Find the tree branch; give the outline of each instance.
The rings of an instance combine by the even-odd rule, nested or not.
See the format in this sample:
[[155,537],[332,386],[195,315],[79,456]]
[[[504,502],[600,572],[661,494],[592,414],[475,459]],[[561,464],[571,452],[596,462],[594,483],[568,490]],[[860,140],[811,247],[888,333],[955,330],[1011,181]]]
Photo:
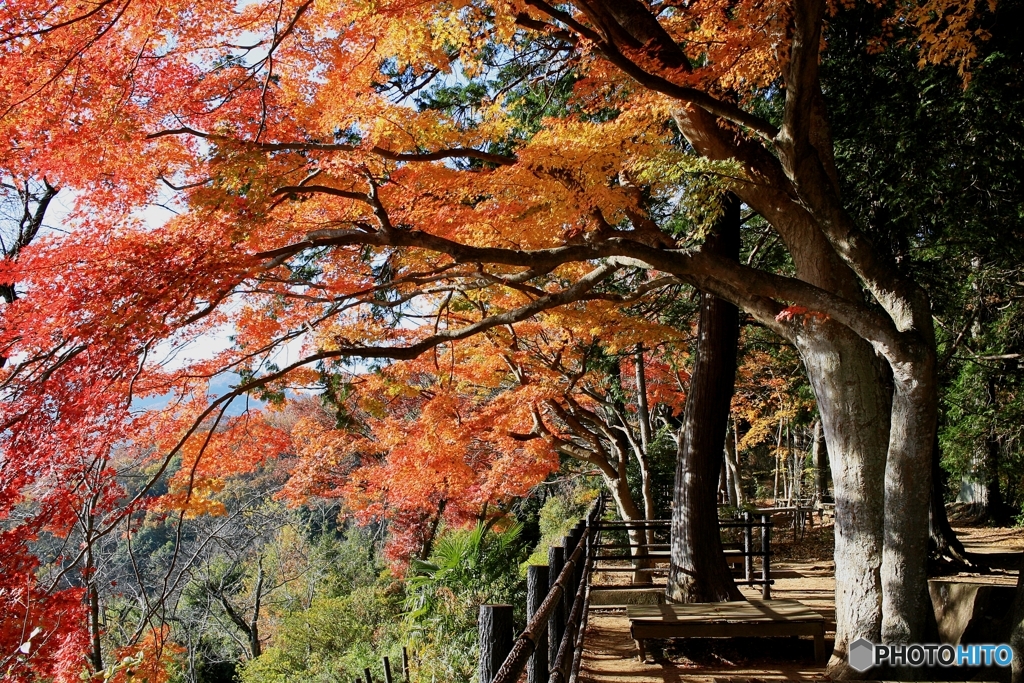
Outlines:
[[156,139],[167,136],[189,135],[220,143],[239,146],[243,148],[270,152],[275,151],[301,151],[346,152],[366,151],[385,159],[401,162],[422,162],[437,161],[452,158],[470,158],[498,165],[510,165],[518,162],[515,156],[497,154],[471,148],[455,147],[426,152],[398,152],[378,146],[364,147],[357,145],[340,143],[292,142],[273,143],[244,140],[222,135],[203,132],[187,126],[164,130],[147,135],[147,139]]

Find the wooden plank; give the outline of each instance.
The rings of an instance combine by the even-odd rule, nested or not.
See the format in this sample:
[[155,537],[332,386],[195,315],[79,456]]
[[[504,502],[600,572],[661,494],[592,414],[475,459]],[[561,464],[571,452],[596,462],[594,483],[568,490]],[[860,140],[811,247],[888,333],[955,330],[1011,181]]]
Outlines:
[[669,571],[669,567],[642,568],[626,567],[617,567],[594,567],[592,572],[597,573],[608,573],[631,572],[656,573],[664,573]]
[[805,605],[794,600],[754,600],[747,602],[696,603],[684,604],[646,605],[630,608],[627,614],[630,620],[677,621],[710,620],[743,620],[766,621],[805,620],[815,621],[823,619],[822,615],[809,609]]
[[782,622],[773,624],[757,623],[721,623],[717,622],[684,624],[676,623],[641,623],[631,625],[631,633],[634,639],[698,637],[780,637],[798,635],[814,635],[823,630],[823,624],[814,622]]
[[639,605],[627,607],[631,635],[637,644],[641,662],[645,657],[644,640],[652,638],[707,637],[776,637],[809,635],[814,638],[815,660],[821,662],[824,657],[824,617],[796,600],[753,600],[741,602],[699,603],[683,604]]
[[754,615],[735,613],[721,613],[723,614],[682,615],[664,619],[650,618],[641,618],[629,617],[632,623],[667,623],[671,624],[706,623],[794,623],[824,621],[820,614],[817,618],[803,615],[793,615],[785,617],[762,615]]
[[779,599],[771,600],[751,599],[749,600],[729,601],[706,603],[675,603],[669,606],[678,610],[700,610],[729,609],[743,609],[762,612],[775,612],[795,609],[808,610],[805,604],[793,599]]
[[637,644],[640,661],[644,661],[645,657],[644,640],[652,638],[713,637],[777,637],[809,635],[814,639],[815,660],[820,663],[824,660],[824,622],[763,622],[761,623],[731,623],[655,624],[631,623],[631,636]]

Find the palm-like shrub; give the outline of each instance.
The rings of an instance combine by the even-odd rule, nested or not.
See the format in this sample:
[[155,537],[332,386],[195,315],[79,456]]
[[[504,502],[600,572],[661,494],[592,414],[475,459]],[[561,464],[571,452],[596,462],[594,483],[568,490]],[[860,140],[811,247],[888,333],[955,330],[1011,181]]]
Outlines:
[[477,638],[477,618],[481,604],[511,604],[517,607],[517,621],[522,621],[523,615],[519,613],[525,605],[525,583],[518,568],[527,555],[521,538],[522,527],[517,523],[499,531],[480,523],[475,529],[447,531],[437,542],[427,561],[414,560],[411,568],[413,575],[407,580],[407,621],[411,638],[417,647],[421,680],[471,681],[476,673],[478,645]]

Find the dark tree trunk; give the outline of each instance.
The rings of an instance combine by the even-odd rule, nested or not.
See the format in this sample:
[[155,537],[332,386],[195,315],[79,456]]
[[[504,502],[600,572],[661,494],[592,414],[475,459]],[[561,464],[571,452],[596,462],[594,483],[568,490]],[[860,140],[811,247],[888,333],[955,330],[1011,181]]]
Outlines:
[[[1006,505],[1000,486],[1000,456],[1001,444],[993,426],[985,439],[983,448],[979,449],[977,456],[977,468],[972,474],[970,485],[971,495],[968,500],[971,505],[975,523],[989,522],[999,526],[1008,526],[1013,520],[1009,509]],[[987,395],[986,407],[998,411],[998,399],[994,373],[987,378]]]
[[101,638],[102,631],[100,601],[97,584],[96,565],[93,550],[95,539],[93,535],[93,525],[94,519],[91,514],[87,518],[85,530],[86,555],[85,560],[86,594],[89,611],[89,621],[90,651],[87,656],[95,674],[104,670],[102,643]]
[[[737,307],[708,294],[702,294],[696,357],[685,408],[683,424],[678,437],[678,454],[672,515],[670,571],[666,593],[670,600],[680,602],[699,602],[743,599],[733,580],[722,549],[718,520],[717,491],[725,443],[726,429],[735,380],[739,326]],[[705,250],[728,258],[739,259],[739,201],[730,195],[721,218],[704,246]]]
[[89,659],[95,673],[103,670],[103,655],[101,639],[101,621],[99,597],[97,588],[93,582],[91,577],[87,590],[90,613],[90,626],[91,648],[89,655]]
[[931,561],[941,563],[956,569],[970,569],[976,565],[969,559],[963,545],[958,539],[949,522],[944,502],[944,493],[946,485],[946,476],[940,465],[941,453],[937,436],[933,446],[932,469],[932,489],[929,510],[929,553]]
[[431,523],[420,553],[419,559],[426,561],[432,552],[433,546],[440,523],[443,517],[447,502],[446,498],[442,498],[439,503],[437,511]]
[[259,629],[259,621],[261,604],[264,582],[264,575],[261,556],[258,562],[258,568],[257,581],[254,592],[254,608],[252,617],[249,623],[248,635],[251,654],[253,659],[259,657],[262,653]]

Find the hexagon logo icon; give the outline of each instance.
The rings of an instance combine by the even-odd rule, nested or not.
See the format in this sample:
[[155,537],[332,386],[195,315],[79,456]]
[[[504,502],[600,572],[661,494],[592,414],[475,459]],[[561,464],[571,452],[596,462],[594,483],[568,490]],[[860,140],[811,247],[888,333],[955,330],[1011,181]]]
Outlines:
[[865,638],[860,638],[852,643],[849,650],[849,663],[851,667],[861,673],[874,665],[874,644]]

